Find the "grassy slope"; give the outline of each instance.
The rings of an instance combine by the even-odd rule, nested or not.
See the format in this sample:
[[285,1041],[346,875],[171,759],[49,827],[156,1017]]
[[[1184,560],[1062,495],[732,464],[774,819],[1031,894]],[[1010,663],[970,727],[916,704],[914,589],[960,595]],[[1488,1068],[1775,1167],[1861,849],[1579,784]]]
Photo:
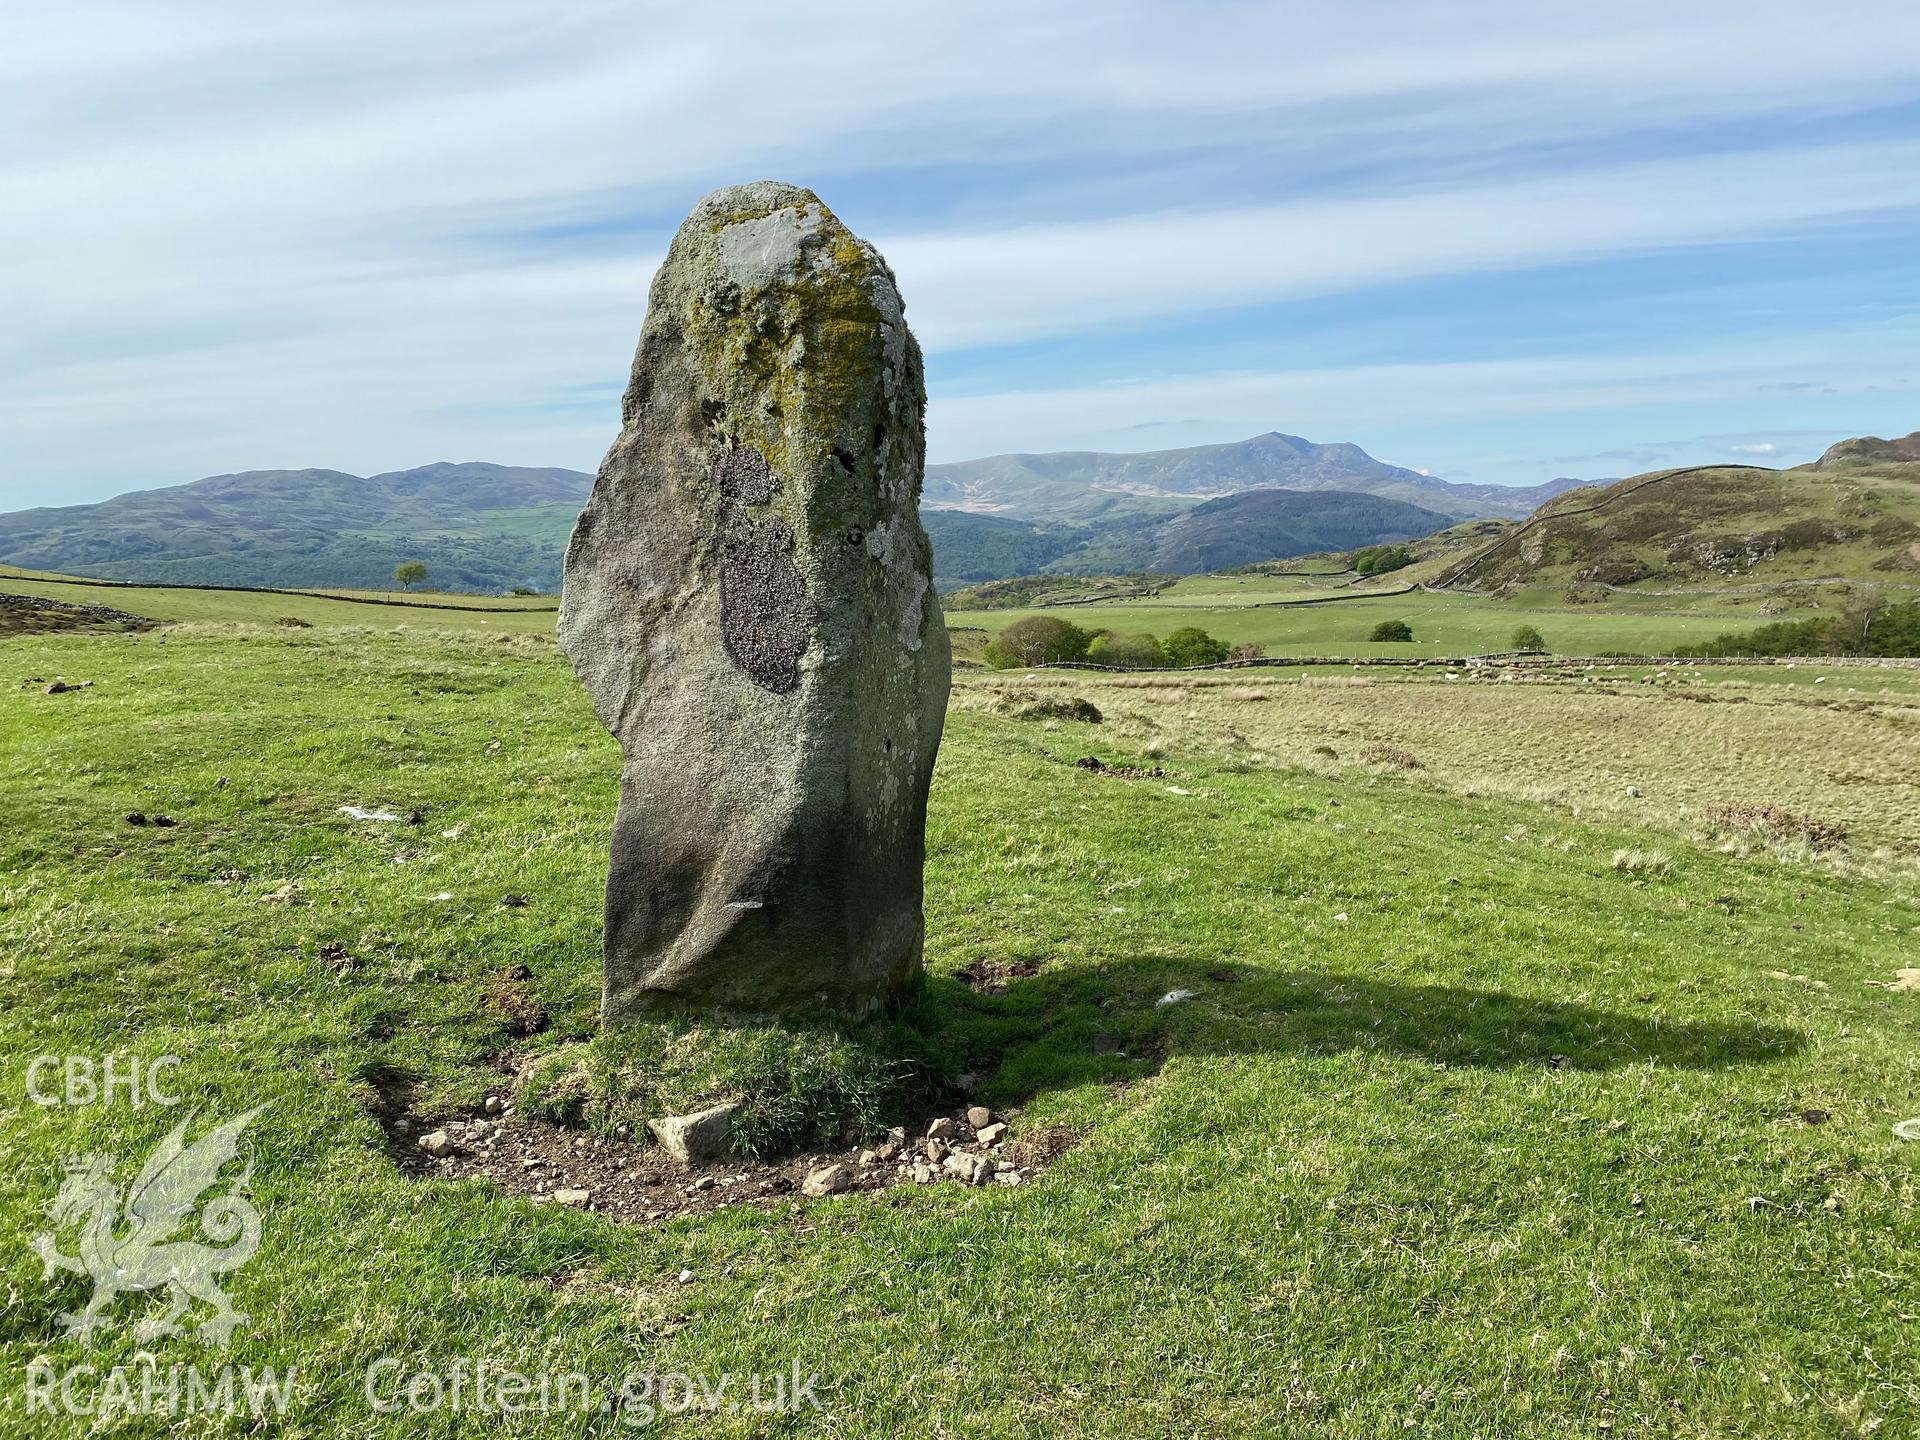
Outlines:
[[[253,1175],[267,1242],[230,1288],[253,1316],[231,1358],[302,1368],[302,1401],[285,1435],[494,1433],[485,1419],[374,1422],[360,1396],[361,1366],[389,1352],[432,1366],[478,1354],[520,1369],[775,1371],[794,1355],[821,1372],[828,1411],[795,1433],[1486,1435],[1812,1436],[1909,1433],[1920,1418],[1918,1160],[1886,1127],[1920,1110],[1916,998],[1870,987],[1913,956],[1920,906],[1893,882],[1694,849],[1634,827],[1370,776],[1219,764],[1176,743],[1171,784],[1101,780],[1066,762],[1123,738],[957,713],[935,785],[928,879],[930,987],[952,1044],[990,1071],[988,1099],[1082,1129],[1084,1143],[1030,1188],[973,1192],[947,1186],[636,1229],[396,1176],[365,1113],[368,1074],[399,1066],[433,1095],[471,1098],[499,1082],[486,1057],[512,1044],[477,995],[484,975],[523,962],[557,1021],[545,1044],[589,1026],[596,992],[598,887],[618,757],[548,641],[246,628],[5,642],[7,674],[84,673],[96,687],[60,697],[0,687],[0,1049],[11,1094],[40,1051],[181,1053],[190,1096],[228,1114],[272,1097]],[[133,1109],[50,1112],[0,1112],[6,1233],[33,1231],[65,1150],[144,1151],[174,1117]],[[89,1353],[56,1336],[51,1313],[79,1298],[7,1246],[0,1364],[128,1360],[124,1328]],[[972,961],[1036,962],[1002,997],[975,996],[950,977]],[[427,807],[425,829],[364,828],[333,813],[345,801]],[[1608,864],[1616,846],[1673,848],[1672,877],[1640,884]],[[132,830],[118,817],[134,807],[177,814],[177,830]],[[1100,1028],[1165,1065],[1091,1054]],[[337,939],[362,961],[341,979],[314,952]],[[284,878],[305,888],[302,906],[259,903]],[[553,1418],[514,1433],[579,1435],[585,1422]],[[1178,985],[1200,997],[1164,1011],[1152,999]],[[702,1433],[762,1433],[722,1414]]]

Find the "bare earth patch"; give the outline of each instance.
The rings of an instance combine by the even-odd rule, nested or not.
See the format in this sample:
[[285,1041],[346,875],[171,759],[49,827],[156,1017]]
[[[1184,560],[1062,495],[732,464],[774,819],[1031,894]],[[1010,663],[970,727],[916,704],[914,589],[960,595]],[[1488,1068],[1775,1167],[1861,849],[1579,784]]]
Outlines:
[[[378,1113],[393,1160],[404,1173],[423,1179],[490,1181],[504,1193],[595,1212],[626,1224],[655,1224],[743,1205],[766,1209],[797,1207],[807,1193],[809,1178],[837,1169],[829,1194],[882,1191],[899,1185],[934,1184],[1016,1185],[1027,1183],[1076,1142],[1072,1131],[1051,1128],[1020,1138],[996,1115],[977,1128],[964,1110],[915,1127],[916,1135],[897,1128],[875,1144],[799,1154],[769,1163],[730,1156],[708,1165],[685,1168],[651,1143],[591,1136],[508,1110],[494,1117],[476,1113],[425,1122],[382,1108]],[[983,1174],[970,1182],[960,1177],[977,1169]]]

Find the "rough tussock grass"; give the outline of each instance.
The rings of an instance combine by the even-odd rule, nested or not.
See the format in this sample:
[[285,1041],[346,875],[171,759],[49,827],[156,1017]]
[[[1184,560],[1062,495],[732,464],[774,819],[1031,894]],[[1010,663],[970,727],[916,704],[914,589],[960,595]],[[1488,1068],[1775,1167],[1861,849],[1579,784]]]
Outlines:
[[727,1100],[739,1103],[729,1131],[736,1149],[757,1159],[809,1148],[825,1148],[873,1137],[889,1126],[917,1119],[958,1095],[959,1053],[938,1041],[943,1020],[922,991],[877,1020],[851,1025],[828,1019],[719,1026],[689,1018],[634,1021],[606,1034],[545,1053],[533,1063],[519,1093],[524,1108],[546,1119],[610,1134],[621,1128],[644,1137],[647,1119],[685,1113]]

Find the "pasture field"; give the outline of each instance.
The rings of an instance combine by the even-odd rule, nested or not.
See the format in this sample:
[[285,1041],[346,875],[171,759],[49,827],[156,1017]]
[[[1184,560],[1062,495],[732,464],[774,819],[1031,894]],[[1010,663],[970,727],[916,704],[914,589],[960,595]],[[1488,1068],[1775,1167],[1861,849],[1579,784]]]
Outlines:
[[1601,812],[1661,825],[1709,842],[1707,814],[1719,807],[1768,805],[1848,831],[1851,855],[1904,865],[1920,861],[1920,667],[1821,666],[1672,669],[1598,665],[1542,672],[1501,669],[1423,673],[1314,667],[1306,672],[1262,670],[1113,675],[1074,671],[992,672],[963,678],[956,705],[1007,714],[1053,697],[1085,696],[1104,714],[1107,732],[1144,748],[1207,750],[1225,761],[1341,773],[1367,765],[1367,753],[1389,747],[1410,780],[1464,794],[1505,794],[1573,813]]
[[[1273,655],[1421,656],[1455,657],[1506,650],[1518,625],[1536,625],[1556,654],[1591,655],[1620,651],[1649,654],[1765,623],[1776,616],[1762,613],[1763,593],[1667,597],[1617,595],[1602,604],[1568,605],[1559,589],[1522,590],[1505,598],[1416,590],[1401,595],[1326,588],[1318,582],[1255,577],[1207,576],[1171,585],[1154,597],[1098,605],[949,612],[950,625],[980,627],[994,633],[1031,614],[1058,616],[1084,628],[1153,633],[1161,637],[1190,624],[1232,643],[1258,643]],[[1392,619],[1408,621],[1416,639],[1411,643],[1372,643],[1368,637],[1376,623]],[[1327,601],[1327,593],[1365,596]]]
[[307,592],[275,591],[268,592],[88,583],[0,566],[0,590],[84,605],[105,606],[166,622],[229,622],[270,624],[285,617],[324,627],[363,626],[386,629],[399,625],[519,633],[552,633],[558,602],[553,596],[501,597],[457,593],[336,590]]
[[[1020,1188],[927,1185],[636,1224],[396,1169],[375,1113],[400,1083],[421,1116],[454,1113],[595,1025],[600,888],[619,759],[549,637],[363,624],[295,629],[229,620],[130,634],[20,636],[0,642],[0,1223],[1,1433],[75,1434],[18,1404],[27,1365],[138,1365],[126,1322],[84,1347],[55,1322],[87,1295],[79,1277],[46,1278],[30,1247],[71,1151],[113,1155],[123,1180],[179,1117],[152,1107],[39,1108],[24,1098],[24,1070],[36,1054],[182,1056],[173,1087],[211,1116],[271,1106],[250,1132],[263,1243],[226,1284],[248,1319],[223,1357],[189,1338],[159,1346],[166,1359],[298,1369],[283,1420],[193,1420],[194,1432],[324,1436],[620,1433],[643,1414],[374,1413],[364,1378],[380,1356],[441,1374],[463,1357],[526,1373],[820,1373],[818,1413],[653,1415],[656,1428],[716,1435],[1675,1437],[1901,1436],[1920,1429],[1920,1157],[1890,1127],[1920,1112],[1920,995],[1888,987],[1920,949],[1920,890],[1896,852],[1913,847],[1911,691],[1808,706],[1806,688],[1467,682],[1119,681],[1051,674],[1013,688],[1090,694],[1105,724],[1016,717],[1004,675],[959,684],[930,806],[927,981],[908,1016],[1021,1135],[1063,1128],[1076,1143]],[[1859,842],[1837,856],[1692,833],[1695,799],[1753,793],[1854,822]],[[513,973],[544,1019],[536,1034],[497,1001]],[[350,820],[345,803],[421,814],[418,825]],[[1359,760],[1373,743],[1414,751],[1424,771]],[[1129,779],[1075,766],[1085,755],[1165,774]],[[158,1418],[101,1425],[118,1436],[182,1433]],[[1629,777],[1647,808],[1603,803]],[[90,686],[48,695],[53,674]]]

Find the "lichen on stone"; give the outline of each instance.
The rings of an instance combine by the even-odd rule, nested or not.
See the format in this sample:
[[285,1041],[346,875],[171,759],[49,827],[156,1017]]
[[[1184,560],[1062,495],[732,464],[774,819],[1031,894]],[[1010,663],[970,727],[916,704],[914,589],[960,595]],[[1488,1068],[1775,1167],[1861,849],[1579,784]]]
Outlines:
[[605,910],[606,1018],[686,1005],[737,1015],[825,1007],[864,1014],[919,970],[925,808],[948,686],[949,653],[916,504],[924,465],[924,371],[889,269],[809,191],[763,181],[710,195],[681,227],[655,280],[616,439],[569,549],[560,638],[625,755]]
[[768,504],[780,486],[765,458],[746,446],[725,450],[714,464],[714,480],[721,493],[721,627],[723,644],[729,656],[756,684],[776,693],[790,693],[799,684],[799,664],[811,641],[819,611],[793,561],[794,534],[779,516],[756,517],[751,511]]

